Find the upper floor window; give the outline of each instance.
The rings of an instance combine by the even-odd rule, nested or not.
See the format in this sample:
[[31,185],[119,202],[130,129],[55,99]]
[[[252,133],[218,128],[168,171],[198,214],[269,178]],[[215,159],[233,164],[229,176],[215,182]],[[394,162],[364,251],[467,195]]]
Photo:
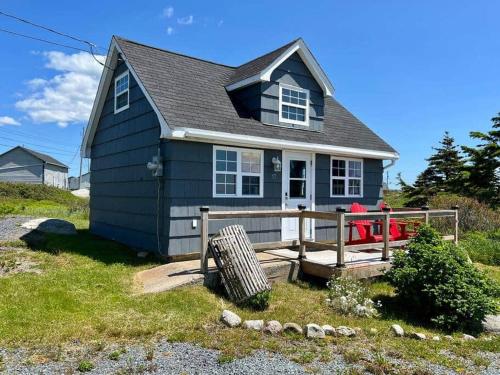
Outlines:
[[214,146],[213,192],[214,197],[263,197],[263,151],[259,150],[244,149]]
[[280,85],[280,91],[279,104],[280,108],[279,117],[280,122],[304,125],[308,125],[309,109],[309,91],[305,89],[295,87],[286,85]]
[[331,197],[362,197],[363,177],[363,161],[358,159],[347,159],[335,157],[331,157]]
[[128,108],[129,108],[129,71],[128,71],[118,76],[115,80],[115,90],[114,111],[115,114],[120,112]]

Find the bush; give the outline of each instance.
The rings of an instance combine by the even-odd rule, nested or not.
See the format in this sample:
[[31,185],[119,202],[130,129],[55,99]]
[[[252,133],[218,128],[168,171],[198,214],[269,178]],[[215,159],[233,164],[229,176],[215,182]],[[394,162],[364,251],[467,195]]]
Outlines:
[[[500,211],[491,209],[488,205],[481,203],[474,199],[457,195],[445,194],[440,194],[430,198],[429,205],[431,208],[442,209],[449,209],[455,205],[459,207],[459,232],[464,233],[471,231],[491,231],[500,227]],[[431,225],[442,232],[448,227],[448,233],[451,226],[451,220],[445,218],[441,219],[431,219]]]
[[468,253],[472,261],[494,266],[500,266],[500,228],[499,230],[488,232],[468,232],[460,242],[460,246]]
[[262,311],[268,308],[269,306],[271,296],[271,292],[269,291],[263,291],[251,297],[244,302],[244,306],[248,307],[255,310]]
[[419,228],[417,236],[410,241],[406,252],[400,251],[395,253],[393,267],[387,272],[386,276],[389,281],[396,289],[396,293],[408,307],[416,310],[421,318],[431,322],[442,329],[453,330],[459,329],[479,332],[484,315],[496,312],[498,306],[494,297],[498,295],[499,290],[497,286],[469,262],[467,255],[463,250],[452,243],[443,241],[435,230],[428,226],[423,225]]
[[372,317],[378,315],[375,304],[368,296],[368,290],[361,282],[350,277],[334,277],[327,283],[328,293],[327,304],[335,310],[335,311],[345,315],[354,315],[364,317]]

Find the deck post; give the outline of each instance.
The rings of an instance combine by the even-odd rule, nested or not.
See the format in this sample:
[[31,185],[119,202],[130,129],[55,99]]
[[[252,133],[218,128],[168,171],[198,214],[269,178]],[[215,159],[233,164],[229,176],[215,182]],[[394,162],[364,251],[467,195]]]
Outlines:
[[455,245],[458,245],[458,241],[459,225],[459,216],[458,214],[459,206],[455,205],[450,208],[455,211],[454,218],[454,241]]
[[344,247],[345,245],[345,215],[346,209],[338,207],[336,210],[337,214],[337,260],[336,267],[345,267]]
[[306,229],[306,220],[304,216],[303,212],[306,208],[306,206],[302,204],[298,204],[298,209],[300,210],[299,217],[299,252],[298,259],[305,259],[306,257],[306,247],[305,243],[304,243],[306,239],[305,235]]
[[428,210],[429,212],[429,206],[427,205],[425,205],[421,207],[421,210],[424,211],[425,224],[428,225],[429,225],[429,215]]
[[382,261],[386,261],[389,260],[390,256],[390,249],[389,245],[390,237],[390,212],[391,208],[387,206],[386,206],[381,210],[384,212],[383,221],[383,242],[384,244],[382,254]]
[[200,215],[201,219],[200,228],[200,271],[202,274],[206,274],[208,270],[208,257],[207,253],[208,243],[208,222],[209,206],[201,206],[200,209]]

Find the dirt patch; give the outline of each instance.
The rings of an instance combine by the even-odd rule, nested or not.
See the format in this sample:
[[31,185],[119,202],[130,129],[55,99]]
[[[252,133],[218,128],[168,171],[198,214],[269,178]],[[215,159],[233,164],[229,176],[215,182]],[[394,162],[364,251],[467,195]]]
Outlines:
[[39,264],[28,258],[15,254],[5,254],[2,256],[0,256],[0,278],[9,276],[14,274],[23,273],[34,273],[39,274],[42,272],[40,268],[38,268]]

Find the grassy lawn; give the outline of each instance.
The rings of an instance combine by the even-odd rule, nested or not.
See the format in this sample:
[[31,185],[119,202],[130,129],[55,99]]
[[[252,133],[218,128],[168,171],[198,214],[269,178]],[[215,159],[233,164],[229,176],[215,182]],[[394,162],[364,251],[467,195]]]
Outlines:
[[[388,284],[379,281],[369,285],[372,298],[381,300],[384,307],[380,317],[371,319],[348,317],[335,314],[325,304],[326,290],[319,285],[303,282],[292,284],[278,284],[274,286],[269,310],[261,312],[238,308],[222,296],[201,286],[194,286],[152,295],[137,296],[132,293],[132,282],[135,272],[158,265],[153,259],[140,260],[127,247],[92,236],[88,231],[88,222],[80,210],[70,212],[69,206],[19,199],[15,201],[16,207],[27,207],[22,211],[44,216],[53,211],[77,224],[78,236],[49,235],[42,248],[0,252],[0,259],[26,259],[38,264],[41,274],[22,273],[0,278],[0,346],[12,347],[45,348],[68,344],[75,340],[89,344],[135,342],[145,342],[165,337],[170,340],[193,342],[222,351],[221,362],[260,348],[281,353],[301,363],[306,363],[315,359],[328,360],[335,351],[354,361],[365,351],[416,361],[424,359],[461,371],[466,361],[487,365],[477,353],[481,351],[500,352],[500,337],[490,340],[462,341],[458,332],[454,341],[419,341],[409,338],[394,338],[389,329],[392,323],[400,324],[407,332],[420,331],[430,336],[447,334],[423,325],[399,304]],[[303,325],[313,322],[338,326],[360,327],[363,331],[354,339],[331,337],[321,342],[310,341],[303,338],[290,336],[270,337],[257,332],[226,328],[217,321],[223,308],[228,308],[237,313],[244,319],[256,319],[290,321]],[[500,281],[500,267],[480,266],[495,280]],[[377,328],[377,334],[369,334],[369,328]]]

